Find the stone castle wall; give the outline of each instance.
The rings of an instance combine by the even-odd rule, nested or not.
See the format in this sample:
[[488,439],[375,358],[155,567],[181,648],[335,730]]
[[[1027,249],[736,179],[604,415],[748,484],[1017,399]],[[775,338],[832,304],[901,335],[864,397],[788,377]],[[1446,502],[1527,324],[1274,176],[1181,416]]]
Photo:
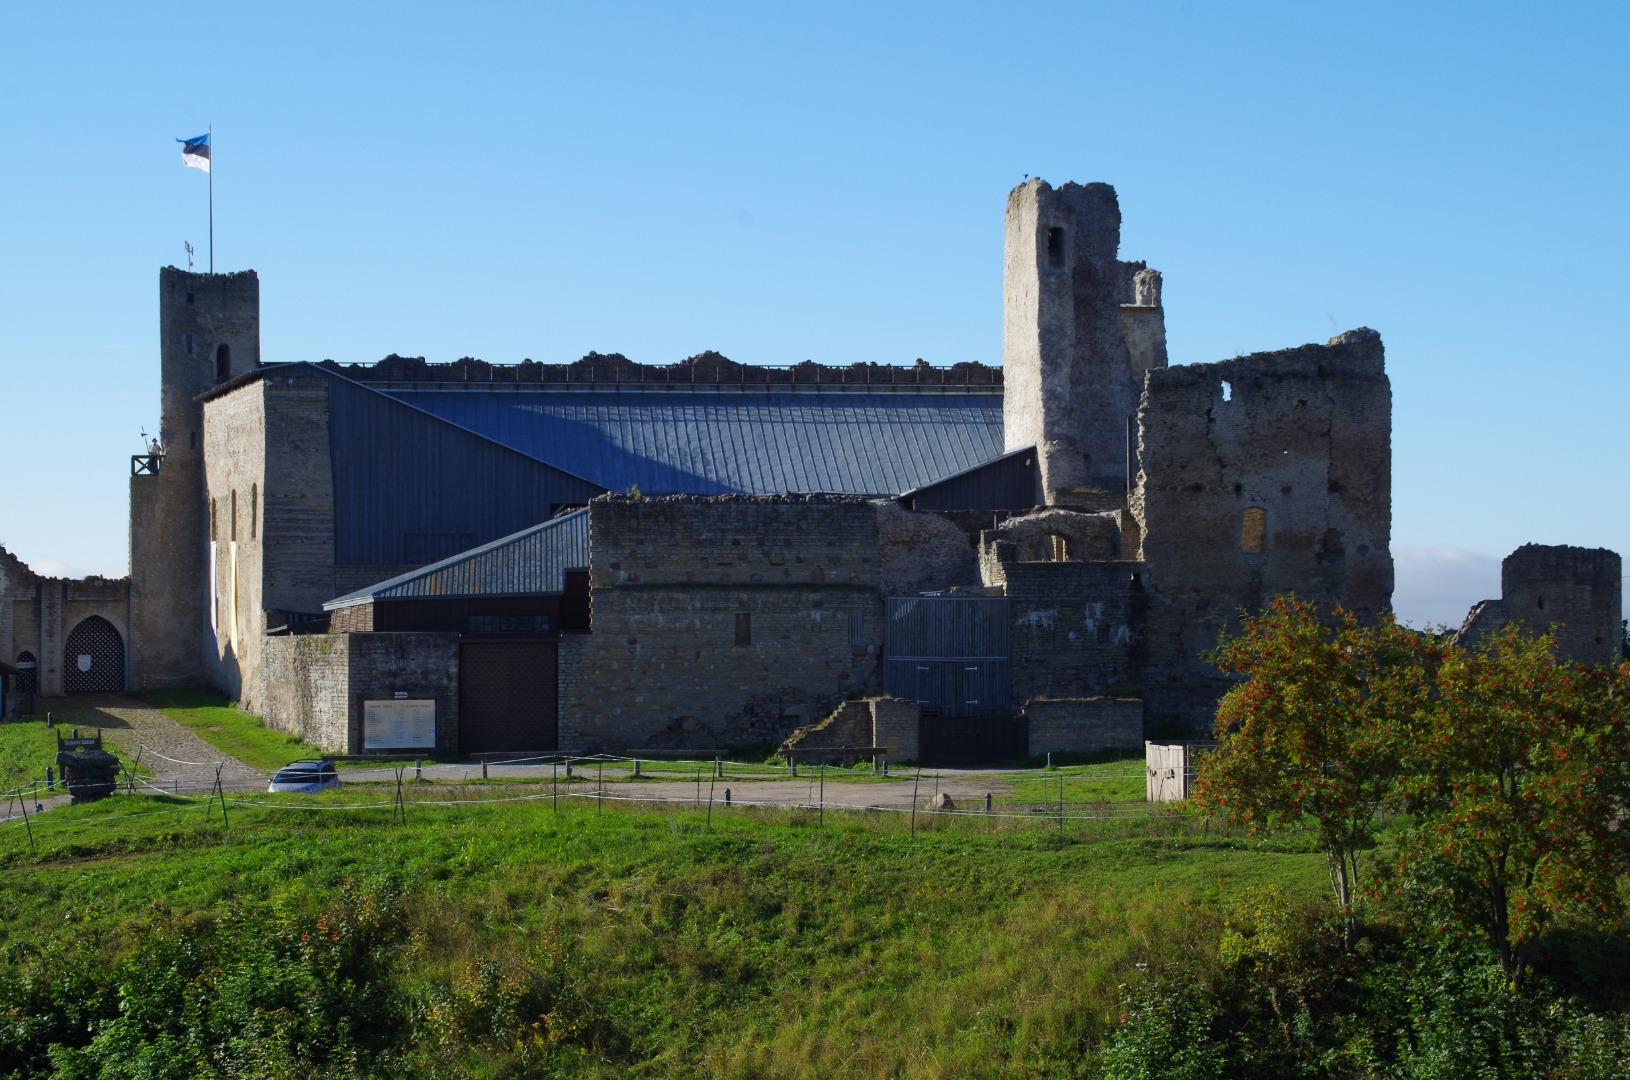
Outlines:
[[1142,700],[1128,698],[1089,697],[1085,698],[1039,698],[1027,702],[1025,707],[1029,728],[1029,751],[1032,756],[1054,753],[1074,753],[1087,754],[1118,750],[1135,751],[1142,747],[1144,733]]
[[612,495],[590,503],[591,635],[567,635],[560,644],[560,745],[609,750],[686,746],[710,749],[779,741],[808,718],[825,714],[843,700],[877,689],[882,633],[882,566],[875,510],[866,500],[835,497],[681,497],[636,501]]
[[425,633],[338,634],[268,636],[263,642],[261,714],[267,725],[335,753],[363,754],[363,700],[391,700],[398,691],[411,698],[436,700],[438,741],[443,749],[454,750],[459,746],[458,694],[459,656],[457,635]]
[[1148,373],[1139,413],[1140,473],[1131,508],[1140,528],[1152,599],[1146,665],[1157,679],[1210,675],[1201,658],[1240,610],[1255,610],[1276,593],[1291,591],[1324,607],[1340,604],[1368,618],[1389,606],[1394,579],[1390,549],[1390,392],[1379,334],[1358,329],[1319,344],[1214,363],[1172,367]]
[[1475,606],[1454,640],[1470,647],[1507,624],[1516,623],[1529,633],[1556,632],[1559,655],[1582,663],[1611,664],[1620,659],[1622,647],[1622,558],[1611,550],[1529,544],[1517,549],[1502,562],[1502,597],[1498,600],[1489,600]]

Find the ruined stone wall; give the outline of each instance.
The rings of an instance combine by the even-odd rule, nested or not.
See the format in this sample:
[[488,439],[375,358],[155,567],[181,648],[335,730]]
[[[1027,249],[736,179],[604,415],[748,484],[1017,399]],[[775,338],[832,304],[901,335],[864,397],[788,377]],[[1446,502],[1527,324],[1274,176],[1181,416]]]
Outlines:
[[1134,698],[1091,697],[1087,698],[1041,698],[1028,701],[1025,706],[1029,730],[1029,752],[1033,757],[1049,753],[1097,753],[1114,750],[1136,751],[1143,745],[1143,702]]
[[203,679],[205,658],[211,650],[207,638],[207,556],[202,411],[197,396],[229,378],[254,370],[260,363],[258,277],[251,271],[229,274],[196,274],[169,267],[160,272],[161,441],[164,454],[157,475],[131,477],[131,619],[135,685],[141,688],[198,684]]
[[1218,362],[1166,368],[1148,373],[1139,413],[1140,474],[1130,509],[1141,528],[1150,599],[1146,660],[1151,679],[1184,680],[1216,675],[1199,657],[1217,644],[1219,632],[1242,610],[1255,610],[1274,594],[1291,591],[1324,607],[1340,604],[1368,618],[1390,606],[1394,575],[1390,550],[1390,391],[1379,334],[1361,328],[1316,345]]
[[1165,363],[1164,327],[1158,279],[1143,264],[1118,261],[1120,214],[1115,190],[1107,184],[1066,184],[1056,189],[1036,178],[1010,191],[1007,205],[1004,278],[1004,431],[1008,451],[1035,444],[1047,503],[1094,509],[1110,508],[1104,495],[1118,495],[1127,489],[1127,435],[1137,406],[1140,374]]
[[363,754],[363,700],[390,700],[400,691],[412,698],[436,700],[438,742],[449,753],[458,747],[458,636],[449,634],[324,634],[268,637],[263,640],[259,669],[261,716],[267,725],[335,753]]
[[909,511],[891,500],[875,504],[882,557],[883,590],[889,596],[910,596],[926,591],[977,585],[980,579],[975,551],[963,529],[938,513]]
[[644,365],[619,354],[590,353],[571,364],[538,363],[528,359],[514,365],[495,364],[470,357],[446,364],[428,363],[423,357],[388,356],[374,364],[344,364],[323,360],[322,366],[357,381],[400,383],[489,382],[587,384],[622,383],[699,385],[938,385],[942,386],[1001,385],[1004,369],[969,361],[941,368],[919,360],[911,365],[860,363],[841,366],[806,361],[786,368],[739,363],[710,350],[671,365]]
[[1610,550],[1528,544],[1517,549],[1502,562],[1502,598],[1477,604],[1453,640],[1470,647],[1509,623],[1518,623],[1528,632],[1541,633],[1555,628],[1559,655],[1582,663],[1609,664],[1620,660],[1622,644],[1622,557]]
[[68,637],[85,618],[100,617],[112,625],[124,643],[126,687],[131,686],[130,579],[93,576],[80,579],[41,577],[19,559],[0,546],[0,661],[16,665],[25,651],[35,657],[34,679],[37,693],[46,697],[63,695],[67,660],[64,649]]
[[612,749],[689,747],[703,749],[778,742],[799,724],[877,686],[882,638],[882,573],[875,508],[864,500],[836,497],[678,497],[636,501],[609,495],[590,503],[591,634],[568,636],[560,644],[560,742],[564,747]]
[[885,749],[890,762],[915,762],[920,755],[920,732],[921,710],[915,702],[889,697],[871,699],[869,703],[872,713],[872,745]]

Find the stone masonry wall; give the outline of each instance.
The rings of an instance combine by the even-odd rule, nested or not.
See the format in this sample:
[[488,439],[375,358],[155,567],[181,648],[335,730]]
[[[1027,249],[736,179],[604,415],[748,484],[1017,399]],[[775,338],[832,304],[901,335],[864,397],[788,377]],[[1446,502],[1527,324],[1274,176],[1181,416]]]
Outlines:
[[[1006,212],[1003,345],[1005,446],[1011,450],[1035,444],[1047,503],[1109,510],[1127,488],[1127,432],[1136,408],[1142,371],[1164,363],[1164,332],[1157,279],[1143,265],[1118,261],[1121,217],[1115,190],[1107,184],[1066,184],[1056,189],[1036,178],[1010,191]],[[1138,357],[1135,362],[1126,336],[1131,329]],[[1123,306],[1140,307],[1123,318]]]
[[266,380],[257,380],[206,403],[204,430],[206,565],[212,565],[213,607],[205,597],[207,630],[204,658],[209,683],[250,712],[262,712],[257,696],[259,659],[264,627],[263,569],[266,474]]
[[1517,549],[1502,562],[1502,598],[1477,604],[1454,640],[1471,646],[1509,623],[1520,623],[1528,632],[1541,633],[1556,627],[1558,652],[1566,658],[1585,663],[1612,664],[1621,657],[1622,559],[1613,550],[1528,544]]
[[590,503],[591,634],[563,638],[560,650],[560,740],[563,747],[608,749],[675,748],[714,749],[746,744],[779,742],[795,726],[877,686],[882,638],[882,576],[875,508],[864,500],[839,497],[677,497],[644,501],[609,495]]
[[1011,646],[1012,697],[1015,702],[1047,697],[1101,696],[1114,685],[1138,681],[1142,627],[1145,617],[1143,591],[1132,579],[1143,572],[1141,564],[1124,562],[1005,562],[1003,568],[1012,617]]
[[338,754],[351,751],[349,728],[350,676],[350,648],[357,635],[324,634],[269,637],[262,643],[260,676],[262,685],[257,695],[259,714],[267,726]]
[[1024,706],[1029,724],[1029,753],[1034,756],[1050,753],[1095,753],[1112,750],[1137,750],[1143,745],[1143,703],[1138,699],[1096,697],[1092,698],[1044,698],[1031,700]]
[[1291,591],[1324,607],[1340,604],[1368,618],[1390,606],[1394,575],[1390,549],[1390,391],[1379,334],[1362,328],[1314,345],[1213,363],[1165,368],[1148,373],[1139,413],[1140,474],[1130,507],[1142,530],[1142,550],[1151,597],[1147,663],[1151,678],[1181,680],[1216,675],[1200,658],[1241,609],[1255,610],[1274,594]]
[[268,726],[336,753],[363,754],[362,701],[369,699],[392,699],[398,690],[413,698],[431,698],[437,702],[437,738],[445,750],[458,747],[458,650],[456,634],[342,634],[272,636],[262,640],[260,714]]
[[870,701],[873,724],[873,745],[885,749],[891,762],[915,762],[919,756],[920,748],[919,744],[921,711],[917,703],[896,698],[880,698]]

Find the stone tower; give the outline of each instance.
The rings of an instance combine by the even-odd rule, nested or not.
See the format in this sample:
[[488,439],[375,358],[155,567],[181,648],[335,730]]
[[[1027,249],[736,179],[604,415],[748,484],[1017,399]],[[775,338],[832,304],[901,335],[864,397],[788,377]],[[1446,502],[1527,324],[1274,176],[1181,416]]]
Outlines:
[[260,363],[259,284],[255,271],[200,275],[167,266],[160,273],[161,451],[155,468],[130,477],[131,653],[135,671],[129,681],[134,688],[192,685],[202,682],[202,661],[209,631],[206,592],[209,514],[204,491],[202,408],[197,395],[231,378],[255,369]]
[[1045,504],[1092,510],[1123,508],[1132,464],[1132,430],[1145,370],[1167,366],[1160,275],[1143,264],[1118,261],[1120,214],[1115,190],[1107,184],[1066,184],[1056,189],[1038,178],[1012,189],[1006,208],[1004,283],[1004,430],[1007,450],[1036,445]]

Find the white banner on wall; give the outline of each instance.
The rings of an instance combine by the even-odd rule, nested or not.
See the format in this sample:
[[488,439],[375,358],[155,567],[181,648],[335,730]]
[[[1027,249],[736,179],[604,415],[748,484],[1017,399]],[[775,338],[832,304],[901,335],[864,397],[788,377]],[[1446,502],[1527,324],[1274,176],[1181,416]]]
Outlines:
[[436,745],[435,716],[435,702],[432,698],[411,700],[364,700],[363,705],[364,749],[434,749]]

